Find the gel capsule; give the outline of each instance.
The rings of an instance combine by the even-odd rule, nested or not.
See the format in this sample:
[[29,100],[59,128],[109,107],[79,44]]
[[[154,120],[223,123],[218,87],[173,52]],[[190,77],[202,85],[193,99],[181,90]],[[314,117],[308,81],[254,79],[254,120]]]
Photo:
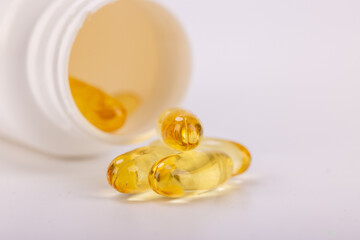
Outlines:
[[203,131],[201,123],[197,117],[193,114],[185,110],[181,109],[171,109],[164,112],[159,118],[157,124],[157,131],[163,142],[170,147],[179,151],[186,151],[191,150],[197,147],[202,139],[203,135]]
[[70,77],[69,80],[72,95],[77,106],[79,110],[87,120],[100,130],[107,132],[111,132],[115,131],[119,129],[124,125],[126,118],[126,112],[124,108],[121,103],[112,97],[100,90],[92,86],[85,83],[74,78]]
[[213,189],[224,183],[232,176],[233,166],[232,162],[229,156],[222,152],[216,151],[200,151],[194,150],[168,156],[154,164],[149,175],[149,181],[151,188],[157,193],[169,197],[181,197],[188,194],[195,193],[201,190],[208,190]]
[[[241,174],[245,172],[249,167],[251,163],[251,155],[247,148],[238,143],[231,141],[215,138],[204,138],[196,150],[211,150],[220,151],[228,155],[231,159],[233,163],[233,176]],[[164,144],[160,141],[155,141],[149,145],[152,146],[160,146]]]
[[146,191],[150,188],[148,180],[148,175],[154,163],[159,160],[169,155],[176,153],[176,151],[165,146],[148,146],[146,147],[142,147],[121,155],[114,159],[110,165],[107,172],[107,178],[110,185],[118,191],[124,193],[138,193]]
[[233,172],[233,176],[241,174],[245,172],[249,167],[251,163],[251,155],[247,148],[238,143],[226,140],[214,138],[204,138],[200,145],[199,145],[198,149],[211,149],[224,152],[225,153],[232,159],[234,167]]

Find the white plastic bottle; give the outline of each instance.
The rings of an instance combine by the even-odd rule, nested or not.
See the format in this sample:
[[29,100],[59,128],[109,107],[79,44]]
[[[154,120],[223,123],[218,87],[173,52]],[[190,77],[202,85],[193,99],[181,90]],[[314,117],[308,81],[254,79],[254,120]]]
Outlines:
[[[95,154],[115,146],[137,142],[151,135],[158,115],[166,108],[176,106],[181,100],[187,89],[190,69],[190,55],[186,37],[177,21],[169,12],[153,1],[141,0],[0,0],[0,136],[50,154],[70,156]],[[72,74],[79,76],[94,85],[110,91],[134,91],[142,98],[142,103],[137,112],[130,116],[124,128],[114,133],[105,133],[91,125],[79,112],[71,95],[68,78]]]

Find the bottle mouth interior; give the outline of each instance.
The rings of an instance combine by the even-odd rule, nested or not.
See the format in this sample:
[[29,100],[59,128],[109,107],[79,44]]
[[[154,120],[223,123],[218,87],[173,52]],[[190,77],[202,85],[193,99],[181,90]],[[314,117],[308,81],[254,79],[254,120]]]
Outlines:
[[[76,36],[69,55],[68,75],[103,91],[111,96],[128,95],[132,97],[132,108],[127,115],[126,121],[123,127],[110,133],[102,131],[89,123],[84,125],[84,117],[75,106],[76,116],[83,118],[79,122],[94,135],[100,136],[109,135],[113,140],[115,136],[121,137],[141,135],[154,129],[157,117],[165,109],[178,105],[186,91],[188,84],[190,69],[190,59],[188,42],[182,29],[175,18],[165,9],[154,3],[144,0],[118,0],[104,6],[87,16]],[[75,101],[71,103],[76,106]]]

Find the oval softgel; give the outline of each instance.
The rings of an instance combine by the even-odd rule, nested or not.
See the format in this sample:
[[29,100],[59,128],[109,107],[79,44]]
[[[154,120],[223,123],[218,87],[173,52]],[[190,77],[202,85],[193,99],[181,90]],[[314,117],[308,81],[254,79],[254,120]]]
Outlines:
[[180,197],[198,192],[204,190],[211,190],[226,182],[232,175],[233,169],[233,163],[229,156],[222,152],[206,150],[202,151],[193,150],[168,156],[161,160],[155,163],[150,172],[149,177],[149,183],[152,189],[158,194],[169,197]]
[[232,159],[234,167],[233,170],[233,176],[242,174],[243,173],[248,170],[249,166],[250,168],[252,158],[250,153],[248,149],[244,146],[239,143],[232,141],[216,138],[204,138],[198,148],[199,150],[204,149],[211,149],[224,152],[225,153]]
[[155,162],[169,155],[176,153],[176,151],[165,146],[158,145],[160,146],[152,146],[142,147],[126,153],[119,156],[114,159],[108,167],[107,176],[108,181],[111,186],[118,191],[124,193],[140,193],[150,189],[148,179],[148,175],[151,169]]
[[75,102],[79,110],[86,119],[93,125],[97,128],[105,132],[113,132],[120,129],[124,125],[127,118],[127,113],[123,105],[116,99],[99,89],[73,77],[69,77],[69,81],[72,95]]
[[157,131],[163,142],[165,144],[170,147],[179,151],[188,151],[194,149],[198,146],[201,141],[203,137],[203,128],[201,123],[199,119],[192,113],[183,109],[176,108],[165,111],[159,118],[157,124]]
[[[222,139],[218,138],[213,138],[205,137],[198,146],[196,150],[211,150],[220,151],[224,153],[230,157],[233,163],[233,176],[239,175],[247,171],[251,164],[252,158],[251,154],[247,148],[239,143],[232,141]],[[150,144],[150,146],[161,146],[164,144],[158,140]]]

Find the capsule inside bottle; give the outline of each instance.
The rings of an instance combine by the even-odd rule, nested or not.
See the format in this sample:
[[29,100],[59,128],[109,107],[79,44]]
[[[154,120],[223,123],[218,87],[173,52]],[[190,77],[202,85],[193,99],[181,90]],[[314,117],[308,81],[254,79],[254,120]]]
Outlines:
[[176,153],[176,151],[164,146],[148,146],[146,147],[142,147],[121,155],[114,159],[110,165],[107,172],[107,178],[110,185],[118,191],[124,193],[140,193],[145,191],[150,188],[148,180],[148,175],[151,169],[155,162],[169,155]]
[[200,121],[195,115],[188,111],[181,109],[174,108],[176,109],[170,109],[164,112],[159,118],[157,124],[157,131],[162,140],[166,145],[179,151],[186,151],[194,149],[198,146],[202,139],[203,135],[203,129]]
[[166,157],[158,162],[153,166],[149,175],[149,182],[152,189],[158,194],[169,197],[181,197],[186,195],[195,193],[202,190],[210,190],[215,188],[224,183],[232,176],[233,166],[232,162],[229,156],[222,152],[216,151],[200,151],[194,150],[176,154]]
[[126,111],[124,107],[119,101],[97,88],[72,77],[70,77],[69,80],[72,95],[75,102],[79,110],[86,119],[93,125],[99,129],[106,132],[113,132],[121,128],[124,124],[126,120],[127,116]]

